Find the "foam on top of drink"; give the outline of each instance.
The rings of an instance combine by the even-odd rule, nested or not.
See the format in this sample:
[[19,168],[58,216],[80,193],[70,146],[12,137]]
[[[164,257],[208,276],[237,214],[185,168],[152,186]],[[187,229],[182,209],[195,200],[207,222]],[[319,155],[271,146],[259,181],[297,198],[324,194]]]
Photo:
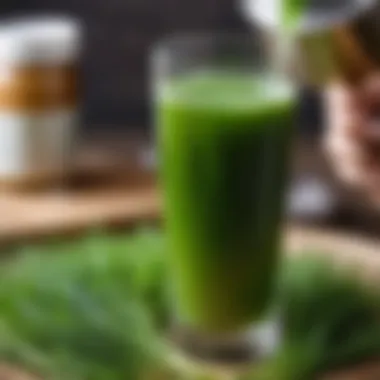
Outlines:
[[285,79],[269,74],[257,74],[253,73],[210,70],[203,70],[187,74],[180,77],[163,86],[160,96],[165,101],[172,103],[204,108],[213,108],[231,110],[255,110],[264,106],[287,102],[294,97],[293,88]]

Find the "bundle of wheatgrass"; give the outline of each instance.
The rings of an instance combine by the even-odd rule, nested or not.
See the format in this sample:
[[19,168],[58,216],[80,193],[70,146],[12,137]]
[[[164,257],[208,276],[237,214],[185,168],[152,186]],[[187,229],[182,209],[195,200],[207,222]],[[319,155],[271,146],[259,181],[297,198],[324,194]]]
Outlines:
[[95,235],[73,243],[56,243],[41,247],[23,249],[16,260],[5,264],[0,270],[0,361],[17,365],[37,373],[48,379],[101,380],[140,379],[143,374],[161,366],[163,351],[158,337],[164,323],[167,310],[164,286],[163,244],[160,235],[147,232],[141,232],[132,237]]
[[[141,231],[131,236],[102,235],[89,237],[73,243],[59,243],[24,250],[15,261],[3,265],[0,271],[0,361],[17,365],[50,380],[68,379],[73,380],[174,380],[189,379],[190,374],[176,374],[168,368],[166,348],[161,339],[170,316],[166,284],[165,245],[160,232]],[[380,327],[378,323],[380,297],[348,275],[337,272],[332,266],[310,255],[310,258],[289,261],[284,267],[278,297],[284,313],[285,335],[283,345],[272,360],[244,378],[250,380],[311,380],[324,370],[351,364],[380,354]]]

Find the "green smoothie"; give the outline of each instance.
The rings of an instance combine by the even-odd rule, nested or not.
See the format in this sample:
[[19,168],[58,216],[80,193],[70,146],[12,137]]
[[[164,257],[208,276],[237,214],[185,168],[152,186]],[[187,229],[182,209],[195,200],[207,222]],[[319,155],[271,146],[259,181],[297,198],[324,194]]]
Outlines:
[[302,16],[306,10],[309,4],[310,0],[283,0],[282,7],[283,5],[283,25],[285,28],[285,30],[291,30],[297,27],[300,21]]
[[294,110],[294,95],[291,89],[277,78],[241,73],[234,74],[223,72],[196,72],[176,79],[162,88],[157,111],[162,183],[164,192],[166,228],[169,244],[177,312],[182,322],[205,331],[225,332],[234,331],[262,318],[269,305],[276,278],[276,270],[279,259],[279,239],[287,172],[288,155],[292,133]]

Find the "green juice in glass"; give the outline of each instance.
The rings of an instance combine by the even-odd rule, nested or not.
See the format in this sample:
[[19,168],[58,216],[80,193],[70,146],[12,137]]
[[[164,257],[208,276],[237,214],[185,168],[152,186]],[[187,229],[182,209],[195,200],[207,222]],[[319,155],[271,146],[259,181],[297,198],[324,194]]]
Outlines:
[[287,172],[288,156],[292,130],[295,100],[292,89],[278,79],[248,73],[214,72],[199,71],[178,77],[163,87],[159,98],[157,111],[161,174],[165,204],[165,218],[177,312],[181,323],[208,332],[230,332],[247,327],[250,323],[261,320],[268,309],[275,283],[277,266],[279,259],[279,239]]

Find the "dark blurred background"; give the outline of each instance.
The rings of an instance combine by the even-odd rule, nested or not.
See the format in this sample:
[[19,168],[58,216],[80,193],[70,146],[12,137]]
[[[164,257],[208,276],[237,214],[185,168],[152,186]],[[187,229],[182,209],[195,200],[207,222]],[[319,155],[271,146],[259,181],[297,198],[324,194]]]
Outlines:
[[[85,48],[83,60],[84,121],[83,126],[86,133],[107,130],[107,132],[136,128],[149,128],[148,60],[150,47],[159,39],[174,32],[213,30],[244,31],[250,30],[239,13],[238,0],[25,0],[2,0],[0,7],[1,16],[6,17],[29,13],[68,13],[80,18],[86,26],[85,33]],[[317,134],[321,126],[318,96],[312,90],[302,89],[300,93],[300,116],[298,122],[300,130],[306,134]]]

